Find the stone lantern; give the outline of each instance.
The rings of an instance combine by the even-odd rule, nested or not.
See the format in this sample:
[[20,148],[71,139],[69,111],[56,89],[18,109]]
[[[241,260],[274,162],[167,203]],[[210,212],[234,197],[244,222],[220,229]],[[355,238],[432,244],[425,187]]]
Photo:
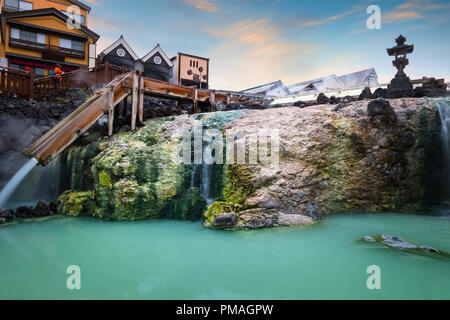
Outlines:
[[393,64],[398,70],[395,76],[391,81],[387,89],[388,95],[393,97],[396,96],[406,96],[410,95],[413,88],[411,81],[404,72],[405,67],[409,64],[406,54],[412,53],[414,49],[414,45],[409,45],[405,44],[406,38],[402,35],[401,35],[395,39],[397,45],[391,48],[386,49],[389,56],[395,56],[395,61],[394,59]]

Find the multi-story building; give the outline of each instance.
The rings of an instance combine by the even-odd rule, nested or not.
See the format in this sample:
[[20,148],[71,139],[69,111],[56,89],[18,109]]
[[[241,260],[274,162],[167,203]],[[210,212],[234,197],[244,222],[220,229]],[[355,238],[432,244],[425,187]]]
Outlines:
[[36,75],[48,75],[53,68],[58,64],[62,67],[63,71],[72,71],[84,67],[89,67],[95,65],[95,44],[100,36],[88,28],[88,15],[91,8],[80,1],[72,0],[1,0],[0,24],[1,30],[0,57],[0,66],[6,66],[12,68],[26,70],[32,69]]

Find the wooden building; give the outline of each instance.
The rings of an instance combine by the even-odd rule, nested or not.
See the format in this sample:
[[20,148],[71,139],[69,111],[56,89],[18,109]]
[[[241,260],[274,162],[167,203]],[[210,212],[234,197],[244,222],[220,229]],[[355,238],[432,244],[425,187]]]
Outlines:
[[123,37],[123,35],[121,35],[118,40],[117,40],[101,52],[97,58],[99,64],[107,62],[114,65],[124,67],[129,70],[141,70],[140,66],[138,65],[139,59],[137,55]]
[[141,61],[143,65],[143,70],[145,78],[146,77],[164,81],[170,82],[171,71],[174,66],[172,62],[169,58],[161,48],[158,43],[155,48],[142,58]]
[[200,88],[209,88],[209,59],[201,57],[183,53],[179,53],[174,57],[170,59],[174,65],[171,76],[171,82],[179,85],[190,86],[194,86]]
[[[1,37],[0,50],[0,65],[23,70],[33,70],[36,75],[47,75],[59,63],[64,71],[72,71],[80,68],[92,66],[95,59],[95,44],[99,36],[87,27],[90,7],[79,1],[69,0],[1,0],[2,12],[0,16]],[[71,17],[80,23],[76,27],[67,23]],[[72,5],[78,6],[79,14],[70,13]]]
[[107,61],[111,64],[124,67],[130,70],[137,70],[142,72],[145,77],[165,81],[170,83],[170,76],[173,63],[162,49],[159,44],[152,50],[140,59],[130,46],[121,35],[119,39],[113,43],[103,51],[102,51],[98,57],[98,63],[104,63]]

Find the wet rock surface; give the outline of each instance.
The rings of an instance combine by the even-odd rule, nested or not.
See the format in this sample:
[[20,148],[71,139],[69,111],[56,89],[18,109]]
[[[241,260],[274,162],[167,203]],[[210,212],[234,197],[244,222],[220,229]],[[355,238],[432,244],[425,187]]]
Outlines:
[[430,253],[441,254],[442,252],[437,249],[427,245],[418,245],[400,238],[400,237],[383,234],[382,235],[372,236],[365,236],[363,241],[375,243],[380,243],[390,248],[404,251],[415,252],[421,252],[419,251]]
[[55,203],[46,204],[48,203],[41,200],[37,202],[36,207],[28,206],[22,206],[18,207],[15,211],[13,210],[7,210],[0,207],[0,224],[15,221],[32,218],[37,218],[49,216],[56,214],[56,207]]
[[440,200],[440,173],[443,168],[440,140],[440,119],[433,100],[406,98],[390,100],[379,99],[343,103],[341,108],[332,110],[336,106],[324,105],[312,106],[305,108],[291,107],[253,111],[229,124],[226,131],[231,134],[244,133],[250,136],[265,128],[277,129],[279,133],[279,166],[240,164],[225,165],[224,201],[241,207],[236,213],[239,218],[235,228],[259,228],[283,225],[288,218],[305,222],[302,217],[309,219],[306,223],[318,220],[328,214],[340,212],[419,212]]

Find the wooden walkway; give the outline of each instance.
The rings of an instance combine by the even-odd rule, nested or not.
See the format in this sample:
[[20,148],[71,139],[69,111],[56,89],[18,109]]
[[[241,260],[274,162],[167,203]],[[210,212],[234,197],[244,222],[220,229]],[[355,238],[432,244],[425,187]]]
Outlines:
[[179,103],[192,103],[192,113],[198,113],[198,103],[202,102],[209,107],[207,111],[212,111],[212,103],[223,101],[224,103],[241,102],[251,99],[255,100],[258,97],[241,95],[234,95],[228,92],[216,92],[215,90],[203,89],[182,86],[143,77],[134,71],[119,75],[103,88],[96,90],[93,96],[25,150],[24,154],[28,157],[34,157],[43,165],[47,164],[84,133],[104,114],[108,114],[108,133],[110,137],[113,133],[114,110],[116,105],[131,95],[132,99],[131,122],[131,130],[135,131],[137,119],[142,122],[144,113],[144,95],[161,98],[175,100]]

